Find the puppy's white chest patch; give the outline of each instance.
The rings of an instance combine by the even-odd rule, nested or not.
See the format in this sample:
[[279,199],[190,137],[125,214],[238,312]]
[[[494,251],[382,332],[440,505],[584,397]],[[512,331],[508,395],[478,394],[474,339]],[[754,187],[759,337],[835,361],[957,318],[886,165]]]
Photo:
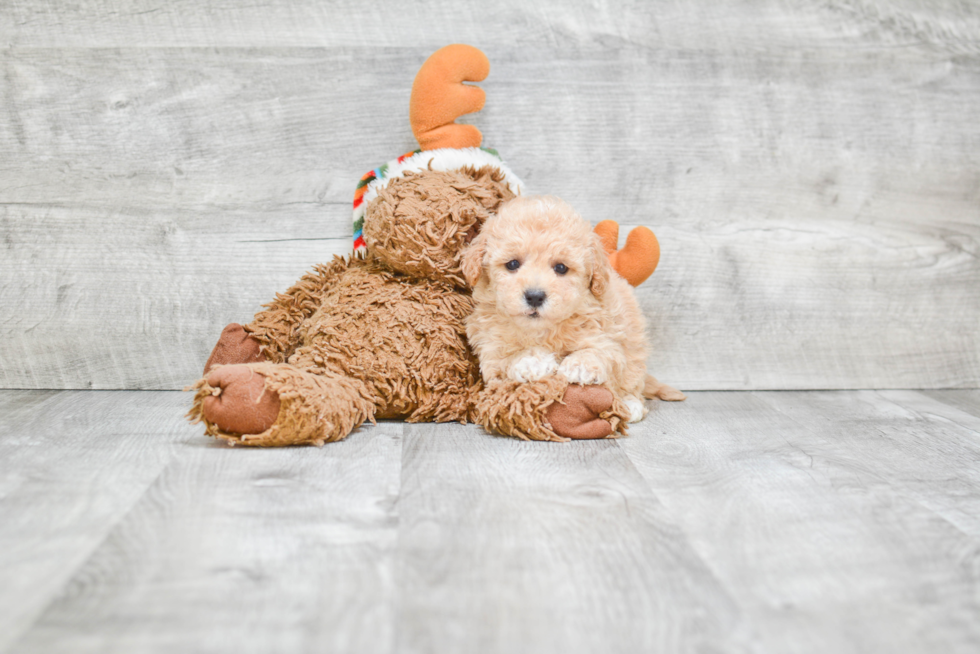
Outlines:
[[558,368],[558,363],[556,357],[552,352],[544,355],[528,355],[516,361],[510,368],[508,374],[511,379],[521,382],[529,382],[536,381],[554,373]]

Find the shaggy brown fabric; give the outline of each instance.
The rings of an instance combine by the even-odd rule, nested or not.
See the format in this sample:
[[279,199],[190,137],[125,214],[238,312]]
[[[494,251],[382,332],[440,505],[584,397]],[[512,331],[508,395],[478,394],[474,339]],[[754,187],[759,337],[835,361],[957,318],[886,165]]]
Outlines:
[[204,367],[204,374],[208,373],[213,366],[243,363],[259,362],[264,360],[261,350],[261,345],[259,341],[248,334],[240,324],[232,323],[224,328]]
[[427,171],[420,173],[407,173],[404,177],[393,179],[368,206],[364,229],[364,236],[368,251],[383,261],[394,271],[413,277],[447,282],[462,288],[466,285],[460,270],[460,253],[489,215],[514,195],[507,186],[502,172],[494,166],[485,166],[478,169],[468,167],[452,172]]
[[338,277],[345,272],[349,264],[349,259],[336,256],[332,262],[315,266],[313,271],[304,275],[299,281],[284,293],[277,293],[275,300],[265,305],[265,310],[256,314],[252,323],[244,326],[244,330],[257,340],[262,346],[262,352],[267,360],[277,363],[282,363],[291,355],[299,341],[299,326],[321,307],[324,294],[329,290]]
[[467,344],[463,320],[473,308],[471,296],[458,292],[451,284],[425,279],[414,279],[389,272],[373,255],[365,260],[355,259],[324,296],[323,305],[303,326],[300,335],[302,344],[287,362],[300,368],[330,371],[362,381],[377,405],[380,418],[405,418],[410,422],[472,420],[471,390],[479,385],[478,366]]

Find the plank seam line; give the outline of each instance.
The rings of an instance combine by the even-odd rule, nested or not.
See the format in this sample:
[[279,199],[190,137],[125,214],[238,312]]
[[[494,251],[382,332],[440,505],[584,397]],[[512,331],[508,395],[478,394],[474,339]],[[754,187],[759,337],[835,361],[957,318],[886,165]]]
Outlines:
[[31,619],[24,622],[23,628],[10,643],[9,652],[15,651],[15,647],[26,635],[30,633],[51,607],[63,597],[65,589],[69,586],[83,568],[89,563],[119,526],[132,512],[134,508],[143,498],[148,490],[161,478],[163,474],[174,462],[174,456],[172,454],[160,468],[158,472],[139,493],[134,493],[134,498],[132,502],[107,528],[103,536],[85,553],[83,558],[64,576],[65,581],[58,590],[39,608]]

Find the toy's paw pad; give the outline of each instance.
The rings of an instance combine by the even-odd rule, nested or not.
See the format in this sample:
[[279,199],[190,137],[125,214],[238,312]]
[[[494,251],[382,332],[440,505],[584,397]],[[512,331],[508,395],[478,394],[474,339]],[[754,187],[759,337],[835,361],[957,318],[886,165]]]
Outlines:
[[553,353],[546,354],[534,354],[523,357],[512,364],[508,372],[508,376],[513,380],[521,382],[531,382],[539,380],[555,372],[558,368],[557,359]]
[[573,354],[565,359],[558,368],[558,372],[564,376],[570,384],[590,385],[597,384],[601,384],[606,382],[605,375],[598,367],[576,358]]
[[563,437],[574,439],[600,439],[608,437],[612,432],[612,426],[609,421],[599,418],[600,414],[611,409],[613,405],[613,394],[607,389],[600,386],[589,386],[571,385],[566,388],[562,403],[554,403],[547,409],[546,417],[553,431]]
[[242,434],[258,434],[264,432],[276,422],[280,408],[280,400],[277,393],[265,387],[265,377],[244,364],[219,367],[208,375],[207,380],[208,385],[216,389],[216,394],[204,399],[202,409],[204,418],[224,432]]
[[260,343],[247,332],[240,324],[232,323],[224,328],[204,368],[204,374],[208,373],[213,366],[260,362],[265,360],[260,350]]
[[641,421],[647,413],[645,405],[643,401],[635,398],[629,398],[624,401],[630,413],[629,422],[633,423]]

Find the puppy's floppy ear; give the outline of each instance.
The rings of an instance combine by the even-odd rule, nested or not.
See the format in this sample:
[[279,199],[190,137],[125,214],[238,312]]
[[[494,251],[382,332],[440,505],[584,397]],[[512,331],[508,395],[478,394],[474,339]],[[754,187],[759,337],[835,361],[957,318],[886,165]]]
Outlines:
[[601,298],[609,282],[613,270],[601,240],[598,234],[592,233],[591,254],[592,252],[592,272],[590,284],[590,290],[595,297]]
[[482,273],[483,267],[483,259],[486,253],[486,245],[485,236],[481,233],[472,241],[463,252],[461,266],[461,271],[465,280],[470,287],[474,287],[478,281]]

